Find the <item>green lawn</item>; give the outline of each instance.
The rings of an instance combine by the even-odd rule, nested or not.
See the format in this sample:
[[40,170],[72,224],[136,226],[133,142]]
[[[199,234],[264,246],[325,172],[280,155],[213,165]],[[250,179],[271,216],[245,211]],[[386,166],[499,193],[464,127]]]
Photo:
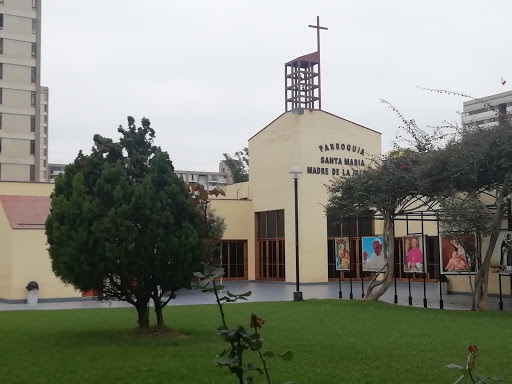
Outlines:
[[[458,373],[444,368],[447,363],[464,363],[469,344],[483,345],[477,363],[481,368],[480,373],[506,377],[512,382],[512,314],[493,312],[481,313],[429,310],[401,307],[386,304],[327,300],[314,300],[301,303],[285,302],[236,304],[226,307],[229,324],[242,323],[248,325],[250,314],[254,312],[266,320],[263,332],[265,350],[282,351],[289,349],[296,355],[291,362],[272,360],[270,370],[275,384],[290,380],[297,384],[366,383],[452,383]],[[135,325],[135,311],[131,309],[101,309],[52,311],[0,312],[0,383],[19,384],[97,383],[142,384],[167,383],[236,383],[235,377],[226,376],[223,370],[214,366],[212,359],[225,347],[214,331],[220,322],[215,305],[169,307],[165,312],[167,324],[190,335],[180,339],[150,336],[129,336],[127,331]]]

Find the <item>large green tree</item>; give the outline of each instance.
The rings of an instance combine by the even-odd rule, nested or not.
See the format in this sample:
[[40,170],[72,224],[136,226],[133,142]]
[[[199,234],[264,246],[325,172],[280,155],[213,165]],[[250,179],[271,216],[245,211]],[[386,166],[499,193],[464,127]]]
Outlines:
[[[395,259],[394,241],[395,235],[395,218],[405,212],[411,204],[415,202],[417,191],[416,169],[421,163],[421,153],[411,150],[396,152],[393,156],[387,156],[365,171],[348,178],[338,178],[333,185],[328,188],[329,196],[326,212],[329,217],[348,218],[360,216],[363,212],[373,211],[382,216],[383,226],[384,249],[388,250],[386,263],[382,271],[374,276],[367,289],[365,300],[376,300],[386,292],[393,280]],[[384,273],[383,279],[377,280],[377,275]]]
[[86,155],[81,151],[73,163],[66,167],[65,174],[57,178],[54,192],[51,196],[51,212],[46,223],[46,231],[53,271],[63,281],[82,291],[96,290],[100,300],[121,300],[132,304],[137,310],[139,328],[149,328],[149,300],[154,302],[158,325],[164,325],[162,309],[178,289],[190,287],[192,273],[197,270],[204,254],[204,248],[199,233],[200,222],[183,183],[177,176],[167,153],[153,145],[155,131],[151,128],[149,119],[142,119],[142,126],[137,128],[132,117],[128,117],[128,128],[119,127],[118,132],[122,135],[118,143],[98,135],[94,135],[94,145],[90,154]]
[[249,180],[249,155],[248,148],[246,147],[239,151],[235,152],[234,157],[226,153],[223,154],[225,164],[229,167],[234,183],[245,182]]

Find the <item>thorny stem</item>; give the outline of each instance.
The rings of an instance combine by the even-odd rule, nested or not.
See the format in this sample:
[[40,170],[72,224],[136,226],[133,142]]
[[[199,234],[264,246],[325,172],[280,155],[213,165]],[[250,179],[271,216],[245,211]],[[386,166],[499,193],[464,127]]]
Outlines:
[[473,383],[476,383],[472,375],[471,370],[468,370],[468,373]]
[[221,319],[225,330],[226,329],[227,331],[228,327],[225,319],[225,315],[223,309],[223,305],[220,300],[216,286],[215,280],[213,280],[213,283],[214,293],[216,297],[216,301],[218,305],[221,316]]
[[[258,349],[259,356],[263,364],[264,369],[266,376],[268,384],[271,384],[271,380],[269,374],[265,359],[264,359],[262,354],[261,352],[261,348]],[[259,335],[258,334],[258,330],[255,326],[255,334]]]

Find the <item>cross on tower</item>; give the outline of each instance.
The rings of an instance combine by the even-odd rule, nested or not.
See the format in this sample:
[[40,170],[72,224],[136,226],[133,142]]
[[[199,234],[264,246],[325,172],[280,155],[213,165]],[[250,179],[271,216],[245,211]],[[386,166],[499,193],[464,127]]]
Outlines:
[[309,27],[318,29],[317,30],[317,52],[320,53],[320,31],[321,29],[326,30],[329,28],[320,26],[319,16],[317,16],[317,24],[315,25],[309,25]]

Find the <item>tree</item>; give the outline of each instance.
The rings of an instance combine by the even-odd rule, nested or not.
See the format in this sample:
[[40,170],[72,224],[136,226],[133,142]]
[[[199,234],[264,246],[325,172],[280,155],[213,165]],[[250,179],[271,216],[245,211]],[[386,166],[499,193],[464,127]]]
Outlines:
[[384,273],[384,277],[381,281],[376,280],[377,275],[370,281],[364,300],[376,300],[386,292],[392,282],[394,274],[394,245],[395,231],[394,220],[396,216],[403,214],[416,195],[416,173],[415,168],[421,163],[420,158],[421,154],[411,150],[405,150],[393,156],[384,158],[372,167],[349,178],[338,178],[333,185],[328,188],[329,194],[327,209],[327,216],[346,218],[354,217],[368,210],[377,211],[383,216],[383,226],[384,248],[387,252],[387,261],[381,273]]
[[236,151],[234,157],[233,157],[225,153],[223,155],[225,159],[224,162],[229,167],[234,183],[245,182],[249,180],[249,155],[248,148],[246,147],[240,151]]
[[192,274],[198,267],[204,253],[204,249],[198,230],[200,223],[183,182],[177,176],[167,153],[153,145],[155,134],[148,119],[142,119],[142,127],[136,128],[133,117],[129,117],[127,130],[120,126],[118,131],[121,135],[119,143],[96,134],[91,154],[85,155],[80,151],[75,161],[66,168],[65,174],[57,178],[54,192],[51,196],[51,211],[46,223],[46,231],[53,271],[63,281],[82,291],[96,290],[99,300],[116,299],[130,303],[137,308],[139,328],[149,328],[148,304],[151,298],[154,303],[158,326],[164,326],[162,310],[177,290],[190,286]]
[[440,151],[431,158],[430,171],[419,177],[431,186],[427,188],[433,192],[433,197],[442,203],[440,219],[444,221],[444,225],[461,232],[474,232],[480,237],[489,236],[489,244],[475,277],[473,296],[473,309],[488,309],[488,284],[490,263],[505,216],[510,206],[510,194],[512,190],[512,128],[508,122],[503,122],[498,127],[465,129],[460,138],[449,143]]

